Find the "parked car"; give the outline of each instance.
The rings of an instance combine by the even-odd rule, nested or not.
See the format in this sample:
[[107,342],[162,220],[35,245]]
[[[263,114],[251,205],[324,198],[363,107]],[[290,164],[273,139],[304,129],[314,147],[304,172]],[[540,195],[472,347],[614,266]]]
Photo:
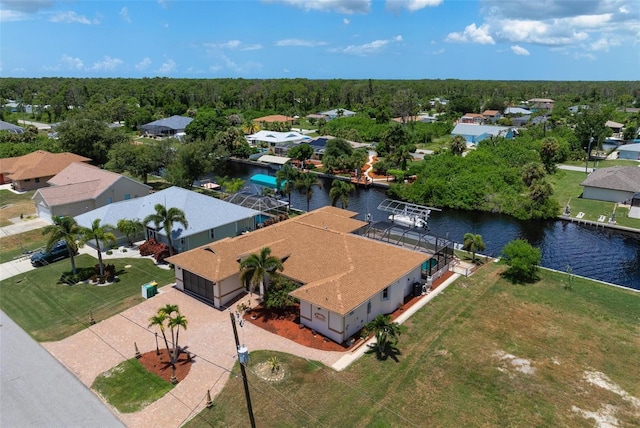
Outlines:
[[35,253],[31,256],[31,263],[33,267],[42,266],[70,256],[68,248],[66,241],[59,241],[52,247],[50,251],[42,251]]

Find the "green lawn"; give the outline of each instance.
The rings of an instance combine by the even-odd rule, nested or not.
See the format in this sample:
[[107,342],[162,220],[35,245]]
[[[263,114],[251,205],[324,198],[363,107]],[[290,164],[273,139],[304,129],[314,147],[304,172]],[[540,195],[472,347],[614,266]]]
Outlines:
[[640,229],[640,219],[628,218],[628,209],[622,208],[617,208],[615,203],[580,198],[584,189],[580,184],[586,177],[585,172],[562,170],[557,170],[554,174],[547,176],[547,180],[551,183],[554,189],[554,197],[563,209],[568,203],[571,207],[571,216],[574,217],[580,212],[585,212],[583,220],[597,221],[602,214],[608,219],[615,210],[615,218],[618,225]]
[[[65,338],[87,327],[92,313],[95,320],[99,321],[110,317],[141,302],[141,285],[153,280],[157,281],[160,287],[174,282],[175,276],[174,271],[156,267],[151,259],[112,259],[105,262],[115,265],[119,281],[113,284],[101,287],[89,284],[66,285],[58,281],[62,274],[70,274],[71,269],[69,259],[59,261],[0,282],[0,308],[37,341],[53,341]],[[77,268],[84,268],[94,266],[98,260],[84,253],[76,258]]]
[[134,358],[123,362],[112,369],[99,375],[95,380],[92,386],[101,396],[121,413],[132,413],[140,410],[163,396],[174,387],[174,385],[147,371],[138,360]]
[[[566,274],[541,271],[541,281],[532,285],[513,285],[500,277],[501,264],[489,263],[470,278],[461,278],[417,313],[406,323],[407,331],[400,338],[397,360],[378,361],[374,355],[365,355],[343,372],[336,372],[319,363],[269,351],[251,352],[248,375],[255,418],[259,426],[287,427],[308,426],[363,427],[558,426],[591,427],[594,421],[578,415],[573,407],[596,413],[611,404],[620,426],[640,426],[640,410],[619,394],[587,382],[586,372],[598,372],[631,396],[640,398],[640,366],[632,355],[640,355],[640,294],[575,278],[571,290],[565,289]],[[237,365],[224,390],[215,398],[213,407],[202,412],[186,425],[190,427],[226,426],[233,427],[249,426],[242,382]],[[276,354],[287,373],[284,381],[268,383],[255,375],[256,365]]]
[[[596,161],[592,160],[589,161],[588,168],[602,168],[614,166],[639,166],[637,161],[621,159],[616,159],[614,160],[600,160]],[[567,161],[563,163],[564,165],[577,166],[584,168],[586,165],[586,161]]]

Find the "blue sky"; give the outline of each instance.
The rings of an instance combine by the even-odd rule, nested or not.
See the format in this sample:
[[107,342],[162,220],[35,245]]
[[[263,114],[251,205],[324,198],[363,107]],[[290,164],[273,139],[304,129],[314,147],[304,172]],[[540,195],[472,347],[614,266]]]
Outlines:
[[640,3],[636,0],[230,0],[151,0],[125,1],[65,0],[0,0],[0,77],[141,77],[200,78],[421,79],[554,80],[640,80]]

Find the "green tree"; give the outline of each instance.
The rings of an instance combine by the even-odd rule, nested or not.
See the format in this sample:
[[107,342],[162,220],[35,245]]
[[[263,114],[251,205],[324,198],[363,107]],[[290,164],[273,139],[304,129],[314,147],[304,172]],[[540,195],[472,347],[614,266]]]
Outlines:
[[268,247],[263,247],[259,254],[252,253],[246,258],[240,262],[240,278],[244,283],[248,282],[251,290],[255,289],[255,286],[259,286],[259,294],[263,297],[265,293],[265,281],[271,276],[275,275],[284,269],[282,261],[277,257],[271,255],[271,249]]
[[276,172],[276,188],[280,190],[284,195],[285,193],[288,197],[289,208],[291,205],[291,194],[295,187],[296,181],[300,173],[298,169],[294,168],[287,162],[283,167]]
[[72,274],[76,275],[75,256],[78,250],[77,239],[80,229],[73,217],[67,216],[53,216],[53,224],[47,226],[42,229],[42,235],[48,236],[45,251],[50,251],[57,242],[63,240],[67,243],[67,247],[69,252],[72,269]]
[[296,303],[296,299],[292,297],[289,293],[295,290],[298,286],[292,281],[281,275],[274,276],[276,277],[271,277],[269,287],[265,292],[264,304],[267,309],[279,309],[281,310],[294,305]]
[[87,115],[81,115],[72,119],[62,122],[56,129],[58,136],[58,143],[62,149],[92,159],[95,164],[102,165],[108,161],[108,152],[115,144],[128,142],[129,138],[121,128],[109,128],[104,120],[86,116]]
[[96,219],[92,222],[91,227],[80,227],[80,236],[79,241],[81,246],[92,240],[95,242],[98,258],[99,269],[101,278],[104,275],[104,264],[102,258],[102,247],[107,247],[116,243],[116,236],[110,231],[115,228],[108,224],[101,225],[101,219]]
[[331,199],[331,205],[335,207],[339,199],[341,203],[341,208],[347,208],[349,200],[349,194],[355,190],[354,185],[348,182],[338,179],[334,179],[330,190],[329,195]]
[[540,157],[545,169],[548,174],[552,174],[556,169],[556,164],[560,158],[560,146],[557,140],[551,137],[548,137],[543,140],[541,144]]
[[209,157],[210,150],[208,144],[204,142],[193,142],[186,144],[180,145],[177,150],[175,158],[172,163],[168,165],[168,180],[179,187],[189,188],[193,186],[193,182],[210,170],[211,164]]
[[108,154],[109,160],[105,166],[106,169],[112,170],[118,172],[128,171],[134,176],[142,180],[146,185],[148,175],[162,166],[158,151],[151,146],[146,144],[132,144],[128,142],[116,144],[112,147]]
[[461,135],[457,135],[452,138],[452,139],[450,143],[450,149],[451,153],[458,156],[462,156],[462,155],[466,149],[467,146],[465,138]]
[[389,355],[397,350],[396,348],[401,331],[400,325],[396,322],[391,322],[391,315],[379,314],[370,322],[365,327],[366,331],[374,332],[377,344],[376,347],[377,355],[378,359],[382,359]]
[[525,240],[521,239],[517,239],[506,244],[502,251],[502,256],[504,261],[510,267],[504,272],[504,276],[508,278],[514,283],[523,282],[534,282],[537,278],[538,266],[541,260],[541,253],[539,249],[532,246]]
[[313,156],[314,150],[312,146],[307,143],[301,143],[291,148],[288,153],[288,156],[297,160],[301,162],[302,169],[305,167],[305,162]]
[[178,208],[172,207],[168,209],[162,204],[156,204],[154,207],[155,213],[149,215],[143,220],[143,224],[147,225],[148,223],[152,222],[156,230],[163,229],[167,237],[170,256],[173,255],[172,234],[174,225],[177,223],[181,224],[186,229],[188,229],[188,222],[184,212]]
[[463,240],[463,249],[467,250],[472,252],[472,261],[475,261],[476,257],[476,251],[483,251],[486,247],[481,235],[479,234],[465,233]]
[[298,188],[301,193],[305,194],[306,198],[307,211],[309,211],[310,204],[313,194],[313,188],[315,187],[322,188],[322,184],[318,179],[317,175],[313,173],[307,172],[299,175],[295,183],[295,187]]
[[117,222],[116,226],[119,231],[125,234],[131,247],[133,245],[132,238],[139,235],[143,232],[145,227],[143,223],[138,219],[122,219]]

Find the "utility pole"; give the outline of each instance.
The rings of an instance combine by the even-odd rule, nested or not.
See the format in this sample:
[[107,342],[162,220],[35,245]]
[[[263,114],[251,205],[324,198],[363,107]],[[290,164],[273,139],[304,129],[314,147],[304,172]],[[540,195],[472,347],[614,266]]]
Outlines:
[[238,357],[239,362],[244,385],[245,394],[249,416],[252,428],[255,428],[256,426],[251,403],[250,395],[247,378],[246,376],[245,365],[247,361],[248,353],[246,347],[240,345],[236,325],[236,321],[233,312],[229,311],[230,316],[235,340]]
[[591,146],[594,140],[593,136],[591,134],[591,136],[589,139],[588,149],[586,158],[585,173],[588,173],[588,164],[591,151]]

